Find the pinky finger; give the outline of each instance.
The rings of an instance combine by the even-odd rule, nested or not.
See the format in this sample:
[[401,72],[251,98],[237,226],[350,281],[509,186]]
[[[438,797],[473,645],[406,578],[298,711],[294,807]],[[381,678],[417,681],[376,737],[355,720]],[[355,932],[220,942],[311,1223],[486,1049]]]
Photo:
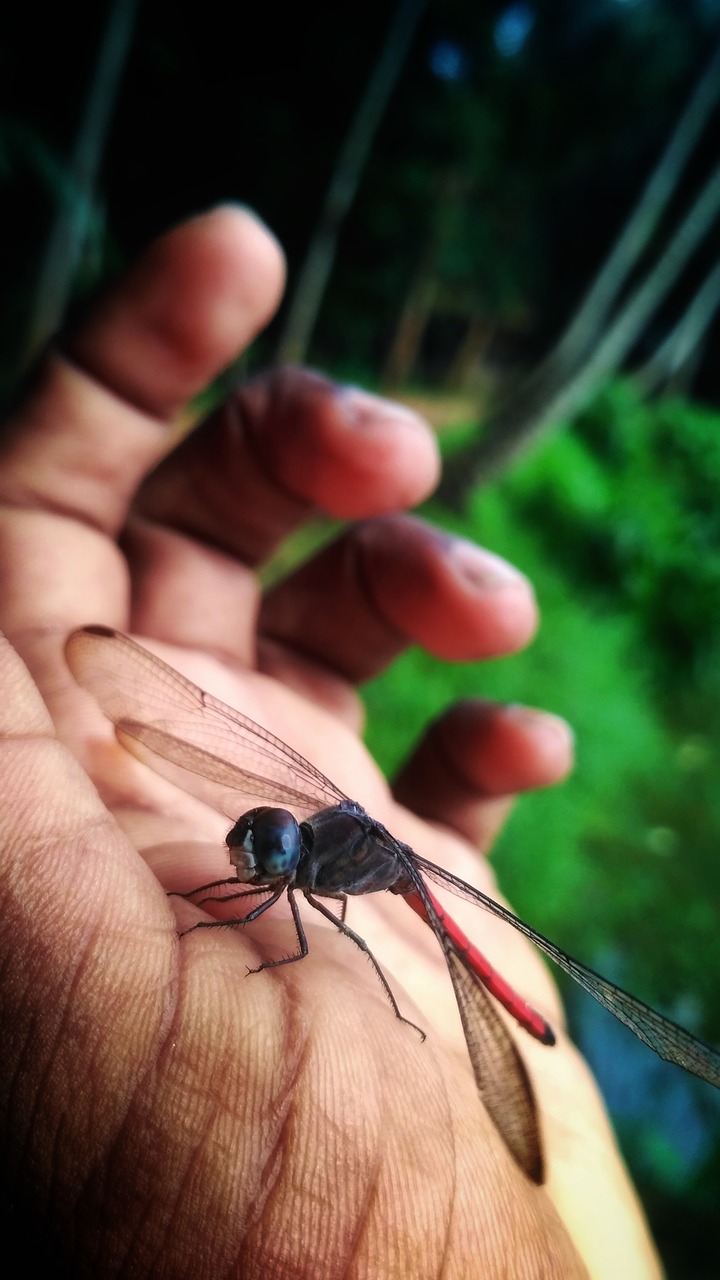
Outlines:
[[433,723],[394,782],[394,798],[421,817],[442,823],[480,848],[487,847],[504,821],[516,793],[550,785],[563,780],[573,765],[573,733],[565,721],[550,713],[530,708],[469,699],[454,705]]

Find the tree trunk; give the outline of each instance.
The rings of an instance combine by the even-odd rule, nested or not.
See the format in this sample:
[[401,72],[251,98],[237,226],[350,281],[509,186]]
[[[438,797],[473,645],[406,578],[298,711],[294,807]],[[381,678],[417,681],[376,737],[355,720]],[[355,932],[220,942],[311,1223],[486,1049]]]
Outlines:
[[435,243],[426,250],[416,271],[398,320],[385,362],[381,379],[383,390],[391,391],[395,388],[407,385],[417,361],[424,334],[432,312],[436,294],[437,247]]
[[720,305],[720,262],[718,262],[697,291],[679,320],[635,376],[649,395],[677,384],[677,380],[695,361],[709,327]]
[[474,312],[468,318],[466,328],[450,366],[445,382],[446,387],[455,390],[465,390],[478,383],[484,353],[486,352],[492,336],[493,328],[486,317]]
[[131,42],[138,0],[115,0],[109,11],[63,189],[59,194],[57,212],[47,242],[36,289],[36,301],[25,344],[23,363],[29,364],[60,325],[93,220],[97,215],[95,188],[119,83]]
[[627,281],[660,222],[662,216],[677,188],[677,184],[704,127],[720,96],[720,48],[714,54],[680,118],[665,149],[650,176],[633,211],[558,343],[532,374],[532,381],[552,387],[583,360],[595,342]]
[[338,157],[315,232],[297,280],[278,348],[277,357],[280,362],[300,363],[305,360],[324,294],[333,267],[341,225],[351,206],[377,129],[400,72],[427,0],[402,0]]
[[[709,85],[710,68],[702,81],[630,220],[635,229],[630,235],[626,226],[563,336],[543,362],[524,379],[517,391],[506,397],[484,422],[481,435],[447,466],[440,493],[450,504],[460,504],[473,487],[492,478],[549,426],[576,411],[605,376],[619,368],[720,211],[720,166],[711,174],[669,242],[659,251],[654,263],[608,322],[612,305],[642,249],[638,228],[643,224],[646,236],[654,223],[646,203],[652,186],[665,205],[672,194],[670,176],[676,181],[687,157],[688,140],[693,141],[720,91],[720,84]],[[716,54],[711,67],[720,83],[720,55]]]

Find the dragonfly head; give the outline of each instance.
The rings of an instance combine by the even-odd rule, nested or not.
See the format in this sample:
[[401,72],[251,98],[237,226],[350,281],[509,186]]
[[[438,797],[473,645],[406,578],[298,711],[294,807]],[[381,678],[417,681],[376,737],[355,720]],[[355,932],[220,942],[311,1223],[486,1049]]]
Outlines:
[[238,880],[245,883],[263,884],[292,876],[298,864],[302,850],[300,830],[296,818],[288,810],[266,807],[258,807],[242,815],[227,836],[226,841]]

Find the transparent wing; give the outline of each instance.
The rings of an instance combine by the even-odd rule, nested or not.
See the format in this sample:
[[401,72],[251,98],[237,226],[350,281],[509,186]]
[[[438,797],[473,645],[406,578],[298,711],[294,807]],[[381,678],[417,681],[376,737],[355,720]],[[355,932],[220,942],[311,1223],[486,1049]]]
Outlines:
[[720,1088],[720,1053],[645,1003],[571,957],[499,903],[450,873],[416,854],[415,861],[420,870],[434,882],[506,921],[518,930],[663,1059],[680,1066],[690,1073]]
[[526,1068],[514,1041],[477,978],[462,963],[454,948],[447,946],[444,933],[435,933],[441,943],[453,986],[477,1089],[491,1118],[517,1162],[535,1182],[542,1183],[544,1175],[542,1151],[536,1103]]
[[534,1182],[543,1183],[544,1166],[536,1100],[526,1068],[513,1038],[486,991],[482,980],[467,961],[443,923],[439,913],[442,909],[436,902],[415,867],[415,856],[400,845],[397,855],[415,889],[414,894],[421,902],[420,914],[433,931],[443,951],[454,991],[477,1089],[489,1115],[518,1164]]
[[212,697],[154,655],[117,631],[103,627],[88,627],[73,633],[66,643],[66,660],[77,682],[92,695],[116,728],[117,736],[134,755],[162,775],[234,820],[257,803],[274,802],[292,808],[301,819],[348,798],[309,762],[261,726]]

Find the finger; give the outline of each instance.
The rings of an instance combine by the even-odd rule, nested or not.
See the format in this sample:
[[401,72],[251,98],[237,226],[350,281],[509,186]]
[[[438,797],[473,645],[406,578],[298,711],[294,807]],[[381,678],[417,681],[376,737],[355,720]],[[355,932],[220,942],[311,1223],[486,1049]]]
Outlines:
[[393,789],[396,798],[419,816],[444,823],[482,849],[488,846],[508,812],[513,794],[562,781],[572,767],[572,732],[564,720],[545,711],[480,701],[464,701],[453,706],[434,723],[396,779]]
[[282,268],[275,242],[258,222],[240,210],[217,210],[187,223],[151,245],[124,280],[64,345],[74,363],[54,354],[44,366],[33,394],[8,426],[0,495],[9,504],[43,508],[75,517],[113,533],[125,519],[128,503],[141,477],[170,446],[167,423],[189,396],[196,393],[235,356],[267,319],[278,299]]
[[259,602],[259,585],[255,575],[239,567],[234,557],[165,526],[133,516],[124,530],[121,544],[129,565],[132,588],[129,630],[164,642],[207,651],[249,667],[255,667],[256,625]]
[[167,421],[243,350],[271,318],[279,302],[284,282],[284,261],[277,241],[255,215],[239,206],[221,206],[188,221],[153,241],[117,285],[93,310],[90,320],[62,343],[72,360],[101,384],[144,413]]
[[294,650],[358,683],[376,674],[410,644],[417,643],[436,656],[450,661],[484,658],[516,650],[528,642],[536,628],[537,612],[530,582],[504,560],[461,539],[444,534],[412,516],[394,516],[367,522],[350,530],[267,594],[261,609],[260,625],[266,665],[272,666],[273,649]]
[[[129,630],[169,644],[211,653],[231,667],[254,670],[258,665],[257,624],[260,596],[257,576],[239,566],[235,558],[164,526],[133,517],[123,534],[122,543],[131,570],[132,590]],[[275,647],[264,662],[265,669],[283,686],[292,687],[307,700],[331,713],[359,735],[364,716],[361,700],[343,677],[311,660]]]
[[240,391],[158,467],[139,495],[137,509],[143,516],[188,533],[253,565],[266,558],[282,538],[316,508],[343,519],[375,515],[415,504],[431,492],[437,481],[439,464],[436,439],[422,418],[401,406],[337,384],[307,370],[289,368],[258,378]]
[[[152,245],[131,272],[67,345],[75,364],[55,354],[43,366],[34,392],[6,429],[0,478],[0,561],[2,577],[3,625],[11,632],[39,626],[102,619],[124,625],[127,600],[122,560],[99,534],[114,534],[125,521],[127,508],[139,480],[169,448],[168,418],[182,402],[222,369],[265,320],[276,303],[283,269],[277,246],[259,222],[241,210],[220,209],[193,220]],[[27,573],[37,576],[44,589],[31,593],[27,588]],[[65,568],[58,574],[42,570],[47,556]],[[83,573],[68,572],[69,565],[82,565]],[[80,534],[92,535],[84,546]]]

